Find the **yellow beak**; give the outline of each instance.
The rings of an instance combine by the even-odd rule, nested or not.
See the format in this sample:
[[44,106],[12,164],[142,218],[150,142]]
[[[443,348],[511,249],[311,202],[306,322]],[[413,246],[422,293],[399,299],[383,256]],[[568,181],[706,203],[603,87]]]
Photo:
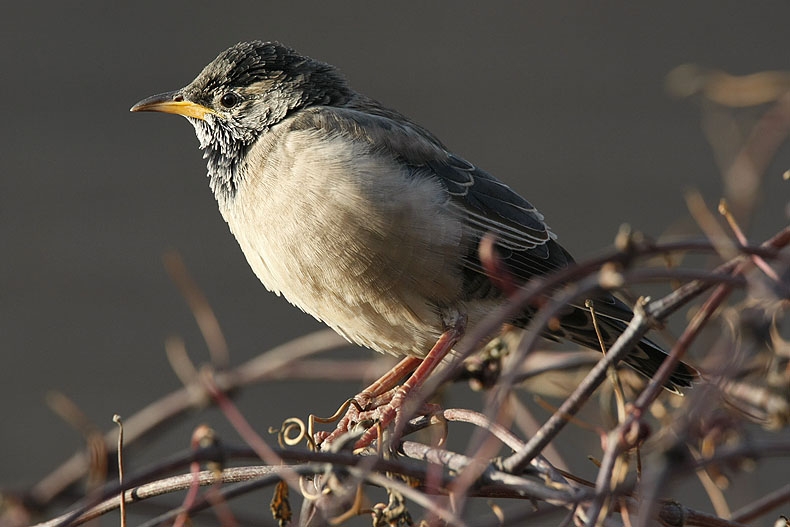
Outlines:
[[142,100],[135,104],[130,110],[131,112],[153,111],[180,115],[205,120],[205,115],[217,113],[211,109],[199,104],[184,99],[180,92],[176,91],[155,95]]

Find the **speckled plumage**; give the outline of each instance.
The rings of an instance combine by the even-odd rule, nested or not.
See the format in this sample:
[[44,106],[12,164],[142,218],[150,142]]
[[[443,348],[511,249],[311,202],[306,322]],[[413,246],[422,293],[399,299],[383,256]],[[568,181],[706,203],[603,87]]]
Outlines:
[[[477,251],[480,238],[489,231],[497,235],[497,250],[511,274],[521,281],[566,267],[572,260],[545,223],[542,215],[528,202],[496,178],[448,151],[436,137],[400,114],[352,90],[334,67],[300,55],[283,45],[256,41],[238,44],[218,56],[186,88],[144,100],[133,109],[166,111],[186,115],[194,126],[208,164],[209,180],[221,211],[257,276],[268,289],[324,322],[355,343],[389,354],[424,356],[444,330],[442,318],[454,310],[467,315],[470,328],[504,300],[482,271]],[[594,297],[605,341],[611,345],[631,318],[630,308],[604,291]],[[587,310],[570,305],[561,320],[562,328],[546,336],[563,337],[597,350],[599,346]],[[625,361],[646,376],[653,374],[666,354],[655,344],[645,338]],[[690,385],[694,370],[681,363],[666,387],[675,390]],[[523,325],[531,315],[527,311],[513,323]]]

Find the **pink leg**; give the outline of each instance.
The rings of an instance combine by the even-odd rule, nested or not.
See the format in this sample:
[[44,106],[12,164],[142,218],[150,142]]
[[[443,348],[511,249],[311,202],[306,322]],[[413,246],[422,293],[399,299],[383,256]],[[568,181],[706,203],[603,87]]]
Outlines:
[[368,429],[355,444],[355,448],[362,448],[367,446],[378,437],[378,429],[385,429],[393,420],[400,421],[409,417],[403,414],[403,408],[410,393],[419,389],[444,358],[463,335],[465,330],[466,320],[465,316],[457,314],[446,324],[447,328],[416,370],[412,374],[397,390],[394,394],[391,401],[378,409],[379,421],[379,427]]
[[370,400],[383,394],[395,387],[401,379],[418,368],[422,360],[421,358],[410,356],[403,359],[390,370],[364,390],[356,397],[361,406],[365,407],[364,399]]

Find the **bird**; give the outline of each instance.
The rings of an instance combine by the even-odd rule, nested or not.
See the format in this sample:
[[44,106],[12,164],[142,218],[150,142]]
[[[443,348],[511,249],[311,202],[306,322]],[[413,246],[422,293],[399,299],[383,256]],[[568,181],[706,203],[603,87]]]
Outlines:
[[[303,55],[279,42],[255,41],[237,43],[219,54],[184,88],[143,99],[131,108],[132,112],[153,111],[182,115],[193,125],[207,164],[209,184],[222,214],[252,269],[265,287],[361,346],[402,357],[408,369],[427,374],[470,329],[507,300],[507,294],[490,279],[477,247],[490,234],[497,260],[518,285],[566,268],[575,262],[531,203],[491,174],[449,150],[434,134],[392,109],[354,90],[336,67]],[[568,306],[558,317],[559,324],[543,330],[546,337],[567,340],[595,350],[601,350],[590,311],[582,301]],[[624,302],[601,289],[592,295],[601,336],[609,347],[625,329],[634,314]],[[644,337],[623,362],[647,378],[652,377],[666,356],[663,348]],[[680,362],[664,386],[677,394],[691,386],[697,374],[693,367]],[[535,311],[528,307],[508,323],[524,328]],[[381,395],[381,385],[367,395]]]

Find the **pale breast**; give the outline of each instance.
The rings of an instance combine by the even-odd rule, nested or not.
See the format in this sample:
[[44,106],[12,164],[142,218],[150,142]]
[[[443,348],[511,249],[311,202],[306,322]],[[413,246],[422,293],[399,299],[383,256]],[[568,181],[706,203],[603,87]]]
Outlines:
[[322,131],[290,131],[284,137],[264,137],[249,153],[250,169],[243,177],[236,197],[220,207],[255,273],[269,290],[282,295],[295,305],[323,321],[354,342],[386,353],[423,355],[442,332],[440,308],[455,305],[461,292],[460,259],[464,250],[462,225],[447,207],[447,195],[436,180],[414,176],[388,156],[370,152],[367,147],[338,135],[320,135]]

